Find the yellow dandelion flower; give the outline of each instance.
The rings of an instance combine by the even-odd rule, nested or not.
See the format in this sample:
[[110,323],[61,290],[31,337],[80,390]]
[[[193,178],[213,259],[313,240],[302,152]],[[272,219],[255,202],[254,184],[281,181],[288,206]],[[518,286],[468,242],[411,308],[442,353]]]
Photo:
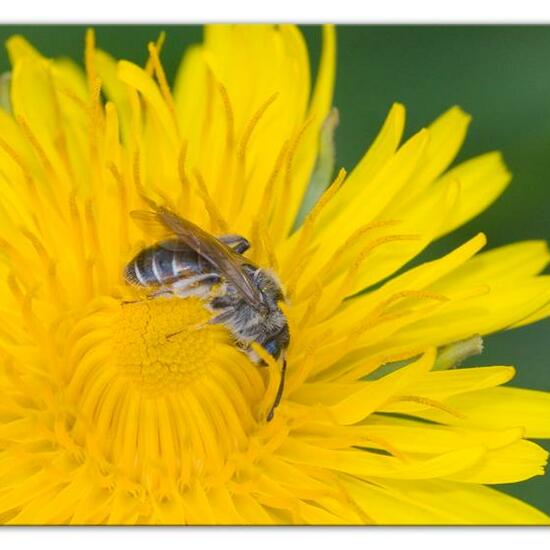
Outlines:
[[[12,66],[9,95],[0,111],[0,221],[2,233],[0,331],[0,519],[11,524],[370,524],[476,524],[549,523],[547,515],[489,486],[524,480],[542,474],[548,453],[527,438],[550,438],[550,396],[543,392],[501,387],[515,375],[510,366],[455,368],[462,359],[480,350],[482,335],[532,322],[550,314],[550,279],[539,274],[550,259],[544,242],[525,242],[482,253],[486,238],[480,234],[442,258],[408,269],[401,269],[434,240],[475,216],[500,194],[511,179],[498,153],[486,154],[448,169],[465,137],[469,117],[456,106],[401,144],[406,110],[394,104],[375,142],[348,176],[343,172],[328,186],[333,163],[331,137],[336,120],[331,109],[335,67],[335,36],[332,27],[324,27],[322,56],[315,82],[311,87],[307,47],[297,27],[283,26],[208,26],[203,43],[188,49],[171,90],[160,62],[161,41],[150,45],[146,67],[114,59],[95,45],[93,32],[86,35],[85,71],[66,59],[47,60],[19,35],[7,43]],[[279,366],[264,352],[269,367],[262,369],[236,347],[226,326],[205,323],[210,315],[200,297],[146,299],[123,281],[123,269],[135,254],[156,240],[132,223],[130,211],[147,208],[144,197],[166,206],[214,235],[236,233],[251,241],[247,258],[278,275],[288,299],[281,305],[291,327],[284,395],[271,423],[265,420],[281,380]]]

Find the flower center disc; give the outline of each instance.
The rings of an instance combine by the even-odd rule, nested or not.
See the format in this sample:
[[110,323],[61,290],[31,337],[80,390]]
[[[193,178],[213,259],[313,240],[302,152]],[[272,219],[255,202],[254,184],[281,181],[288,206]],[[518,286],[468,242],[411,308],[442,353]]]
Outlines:
[[227,478],[240,453],[247,449],[250,437],[258,429],[259,408],[265,397],[265,383],[260,371],[233,343],[225,327],[207,324],[210,314],[199,299],[158,299],[122,304],[112,301],[95,308],[73,327],[71,355],[78,360],[69,385],[67,398],[78,415],[69,428],[71,439],[89,451],[90,455],[108,476],[125,487],[131,482],[161,493],[172,483],[184,488],[200,478],[214,485]]
[[180,390],[207,372],[212,361],[216,333],[219,328],[207,324],[209,316],[199,299],[156,299],[141,302],[125,304],[122,308],[120,318],[114,337],[115,359],[122,372],[139,391],[151,396]]

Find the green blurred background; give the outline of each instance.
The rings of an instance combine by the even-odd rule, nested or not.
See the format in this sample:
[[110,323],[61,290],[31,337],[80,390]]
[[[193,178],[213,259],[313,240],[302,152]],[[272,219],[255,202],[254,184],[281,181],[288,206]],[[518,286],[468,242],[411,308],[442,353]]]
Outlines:
[[[524,239],[550,239],[550,26],[361,26],[338,26],[338,65],[335,103],[341,114],[337,137],[338,165],[351,169],[374,137],[393,101],[401,101],[407,108],[407,131],[409,135],[431,121],[448,107],[457,104],[474,116],[467,140],[458,160],[494,149],[501,150],[514,176],[512,184],[494,206],[459,230],[434,245],[427,253],[432,256],[444,253],[482,230],[488,235],[489,248]],[[550,319],[535,325],[488,337],[484,357],[470,360],[470,364],[513,364],[519,369],[513,385],[550,391],[549,362],[546,355],[550,333]],[[162,56],[167,74],[172,81],[184,47],[201,39],[202,29],[196,26],[109,26],[96,26],[97,44],[115,56],[145,63],[147,42],[156,39],[161,29],[168,32]],[[15,33],[22,33],[47,56],[69,56],[81,63],[85,26],[0,26],[0,41]],[[504,490],[529,502],[550,514],[550,474],[519,484],[500,486]],[[321,30],[316,26],[302,27],[310,46],[313,68],[318,64]],[[3,49],[0,54],[0,73],[9,68],[7,57]],[[550,450],[550,442],[540,443]]]

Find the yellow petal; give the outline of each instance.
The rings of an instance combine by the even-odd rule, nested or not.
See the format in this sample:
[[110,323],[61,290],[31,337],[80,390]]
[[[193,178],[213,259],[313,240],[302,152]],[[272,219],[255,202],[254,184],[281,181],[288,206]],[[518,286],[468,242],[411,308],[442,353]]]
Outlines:
[[388,457],[359,450],[350,451],[346,450],[339,451],[329,450],[304,443],[295,438],[288,437],[279,449],[279,454],[287,460],[291,462],[326,468],[354,475],[371,478],[378,477],[388,477],[394,479],[430,479],[447,476],[467,469],[477,463],[487,451],[480,446],[464,448],[446,453],[424,460],[405,462],[393,457]]
[[179,143],[175,126],[175,122],[170,111],[153,79],[140,67],[132,63],[123,60],[118,63],[118,78],[123,82],[136,89],[142,94],[161,124],[169,143],[177,150]]
[[451,479],[458,481],[483,484],[513,483],[529,479],[535,476],[544,475],[546,465],[548,458],[548,452],[531,441],[521,440],[500,448],[489,450],[477,464],[473,467],[448,476]]
[[435,399],[443,399],[449,396],[461,393],[474,391],[492,387],[506,383],[514,377],[516,370],[512,367],[495,367],[464,368],[444,371],[430,372],[410,384],[406,390],[410,394],[429,397]]
[[519,426],[524,428],[526,437],[533,438],[550,438],[550,393],[547,392],[507,387],[499,387],[458,395],[447,400],[446,404],[464,413],[464,418],[455,418],[436,410],[422,411],[421,416],[425,418],[461,426],[474,426],[501,429],[507,427]]
[[10,59],[10,63],[12,66],[16,64],[16,62],[26,57],[41,59],[42,58],[41,54],[21,35],[12,35],[6,42],[6,47]]
[[395,153],[401,140],[405,123],[405,107],[396,102],[391,108],[381,129],[373,142],[360,161],[351,172],[344,186],[333,203],[328,207],[323,215],[322,222],[325,224],[337,214],[338,210],[351,201],[357,196],[364,186],[368,185],[371,179],[376,175]]
[[515,428],[499,430],[484,430],[469,428],[461,428],[457,426],[429,425],[403,418],[394,418],[382,415],[369,418],[368,424],[357,428],[357,431],[366,437],[372,436],[374,444],[378,439],[391,441],[392,446],[402,453],[429,454],[439,454],[470,446],[483,445],[490,449],[503,447],[521,439],[524,434],[523,428]]
[[433,187],[448,185],[452,181],[458,181],[460,188],[460,197],[457,207],[452,216],[448,217],[448,222],[440,234],[446,234],[469,220],[487,208],[505,189],[511,180],[511,175],[507,169],[499,153],[489,153],[464,162],[447,172]]
[[410,191],[406,196],[399,198],[389,209],[397,212],[402,204],[406,204],[408,208],[414,208],[414,204],[421,192],[435,180],[449,165],[457,154],[464,140],[471,117],[459,108],[456,105],[441,115],[429,126],[430,138],[423,161],[412,178],[410,184]]
[[431,525],[436,524],[453,525],[550,525],[550,518],[545,514],[515,498],[486,487],[439,480],[412,481],[390,480],[380,480],[375,484],[369,484],[356,480],[348,480],[345,486],[364,511],[380,524],[398,525],[409,524]]
[[432,367],[435,359],[435,350],[430,350],[417,361],[405,367],[374,382],[364,382],[364,387],[355,392],[345,399],[329,408],[330,412],[339,424],[352,424],[361,420],[375,410],[388,399],[409,386]]
[[434,282],[455,270],[466,262],[486,244],[486,238],[482,233],[478,235],[443,257],[423,264],[393,278],[379,289],[373,292],[360,295],[345,303],[341,313],[333,317],[331,322],[336,328],[343,327],[347,330],[361,319],[377,305],[403,290],[423,290],[431,286]]
[[[484,335],[508,328],[520,322],[547,305],[550,299],[550,277],[532,277],[523,281],[521,285],[511,283],[506,285],[496,287],[488,292],[481,287],[478,296],[451,301],[444,304],[431,316],[402,329],[399,333],[392,336],[382,345],[388,350],[408,345],[424,346],[431,345],[439,346],[467,338],[474,334]],[[372,351],[378,352],[376,345]]]
[[129,134],[131,127],[131,119],[129,97],[125,84],[119,79],[117,71],[117,61],[107,53],[99,49],[95,51],[95,66],[102,83],[103,88],[107,97],[116,105],[117,112],[121,125],[122,135],[125,142],[128,141]]
[[440,291],[458,285],[493,284],[498,281],[517,281],[529,276],[538,274],[550,262],[550,255],[547,243],[543,241],[524,241],[517,243],[511,244],[484,252],[470,259],[463,265],[437,282],[433,288]]

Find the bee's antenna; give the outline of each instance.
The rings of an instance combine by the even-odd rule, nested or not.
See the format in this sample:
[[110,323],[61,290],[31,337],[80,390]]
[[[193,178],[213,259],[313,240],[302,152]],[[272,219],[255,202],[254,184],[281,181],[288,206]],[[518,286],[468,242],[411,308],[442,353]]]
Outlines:
[[270,422],[273,418],[275,410],[280,403],[283,393],[284,388],[286,371],[287,363],[286,358],[284,358],[282,367],[281,372],[281,377],[279,385],[275,399],[273,404],[266,418],[267,422]]

